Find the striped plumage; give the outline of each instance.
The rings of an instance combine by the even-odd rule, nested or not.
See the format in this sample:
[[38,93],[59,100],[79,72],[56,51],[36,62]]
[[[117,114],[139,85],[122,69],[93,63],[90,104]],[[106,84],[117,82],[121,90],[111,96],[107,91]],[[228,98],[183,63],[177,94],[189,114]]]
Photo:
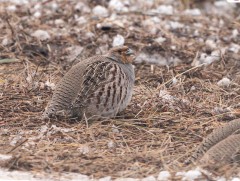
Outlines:
[[61,114],[73,117],[99,118],[100,117],[114,117],[119,112],[126,108],[131,99],[135,77],[133,66],[131,64],[135,57],[132,50],[125,46],[112,48],[106,55],[99,55],[83,60],[71,68],[62,79],[57,86],[57,87],[53,94],[52,98],[44,112],[44,117],[50,117]]

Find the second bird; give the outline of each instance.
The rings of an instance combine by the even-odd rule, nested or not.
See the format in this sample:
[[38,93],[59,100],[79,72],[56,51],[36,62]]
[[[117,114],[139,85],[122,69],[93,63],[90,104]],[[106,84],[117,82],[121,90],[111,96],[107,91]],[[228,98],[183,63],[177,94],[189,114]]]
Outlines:
[[99,55],[83,60],[71,68],[62,79],[57,86],[50,101],[47,106],[43,115],[45,117],[52,117],[58,115],[64,115],[72,117],[87,118],[92,118],[97,119],[101,117],[114,117],[119,112],[126,108],[130,101],[132,96],[135,77],[134,71],[132,63],[135,58],[133,51],[126,46],[121,46],[110,49],[108,53],[104,55]]

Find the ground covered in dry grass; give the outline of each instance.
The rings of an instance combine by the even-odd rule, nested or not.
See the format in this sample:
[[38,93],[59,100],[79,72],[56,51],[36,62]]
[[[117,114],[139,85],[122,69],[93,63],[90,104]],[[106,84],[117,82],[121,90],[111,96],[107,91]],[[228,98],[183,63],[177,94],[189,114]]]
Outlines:
[[[179,13],[167,14],[151,11],[142,11],[138,9],[152,10],[164,4],[160,1],[154,4],[142,5],[131,0],[126,7],[129,11],[119,12],[114,16],[110,16],[115,10],[108,6],[108,1],[93,1],[85,3],[86,7],[75,8],[78,3],[73,1],[51,1],[33,2],[29,4],[17,5],[15,10],[11,9],[9,3],[2,3],[0,18],[0,36],[2,43],[0,47],[0,144],[1,148],[0,153],[13,155],[12,159],[6,162],[0,162],[1,166],[11,169],[52,172],[75,172],[93,176],[99,178],[108,175],[114,177],[142,177],[150,175],[156,175],[162,170],[167,170],[173,173],[194,168],[195,164],[185,165],[184,161],[188,158],[205,137],[215,128],[240,116],[240,48],[236,46],[240,41],[239,31],[240,25],[237,8],[233,8],[231,13],[221,14],[208,14],[202,4],[194,4],[202,13],[198,15],[187,14],[180,2],[168,3]],[[95,122],[86,122],[77,120],[61,119],[41,120],[41,115],[58,81],[71,66],[86,57],[105,52],[112,46],[113,39],[118,34],[124,37],[125,43],[134,49],[138,55],[135,63],[136,79],[133,98],[127,109],[116,118]],[[207,168],[216,176],[220,175],[231,176],[240,174],[239,163],[235,163],[218,168],[210,166]],[[98,4],[106,8],[110,11],[107,17],[94,16],[91,10]],[[34,32],[40,29],[49,33],[47,38],[35,36]],[[223,78],[227,78],[231,81],[226,85],[218,82]],[[132,5],[144,6],[131,10]],[[217,6],[209,3],[210,8]]]

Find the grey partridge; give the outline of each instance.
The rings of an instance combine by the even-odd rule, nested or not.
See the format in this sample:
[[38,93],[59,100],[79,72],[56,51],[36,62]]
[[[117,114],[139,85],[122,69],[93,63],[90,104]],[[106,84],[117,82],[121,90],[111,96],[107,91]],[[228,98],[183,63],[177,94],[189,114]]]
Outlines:
[[135,58],[134,52],[126,46],[119,46],[111,49],[104,55],[97,55],[84,60],[80,62],[71,68],[62,79],[57,86],[50,101],[47,106],[42,117],[51,117],[64,114],[66,116],[83,118],[94,118],[98,119],[102,117],[114,117],[119,112],[125,109],[131,100],[135,77],[134,70],[132,63]]

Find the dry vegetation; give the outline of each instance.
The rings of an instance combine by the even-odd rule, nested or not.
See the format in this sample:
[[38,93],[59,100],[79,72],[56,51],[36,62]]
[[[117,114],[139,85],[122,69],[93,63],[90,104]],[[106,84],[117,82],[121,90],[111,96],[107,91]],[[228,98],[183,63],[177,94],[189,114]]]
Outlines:
[[[233,12],[232,18],[213,15],[204,16],[170,15],[165,16],[156,14],[167,21],[178,21],[190,27],[190,29],[181,28],[173,30],[167,30],[158,25],[156,34],[148,34],[141,22],[154,15],[138,12],[130,13],[119,13],[118,17],[124,21],[123,26],[118,21],[109,22],[112,26],[98,29],[97,24],[106,22],[101,18],[97,18],[87,14],[87,23],[79,25],[74,20],[74,15],[83,13],[73,9],[77,2],[71,1],[59,1],[59,9],[54,11],[48,6],[56,0],[40,2],[46,12],[39,18],[33,18],[32,11],[37,2],[20,7],[14,12],[8,12],[2,7],[0,14],[0,39],[8,38],[11,42],[6,45],[0,45],[0,90],[0,153],[14,155],[12,159],[0,165],[11,169],[52,172],[53,171],[66,171],[92,175],[98,178],[108,175],[115,177],[143,177],[151,174],[156,175],[162,170],[168,170],[174,173],[178,171],[194,168],[195,164],[185,165],[184,161],[189,158],[201,141],[217,127],[240,116],[240,54],[227,51],[221,55],[221,59],[206,66],[193,67],[191,64],[200,52],[212,53],[199,38],[205,40],[212,36],[217,36],[221,46],[229,46],[231,42],[240,43],[239,35],[233,39],[227,39],[234,29],[240,29],[240,24]],[[156,53],[164,57],[176,57],[182,62],[177,65],[154,66],[144,63],[135,64],[136,80],[133,98],[126,111],[122,112],[117,118],[95,122],[88,123],[84,121],[64,119],[40,120],[41,115],[52,93],[52,83],[56,83],[72,65],[84,58],[109,48],[112,44],[112,38],[119,33],[125,37],[125,43],[140,53],[152,54]],[[214,175],[237,175],[240,171],[238,162],[216,168],[209,166]],[[51,39],[41,41],[31,36],[34,30],[43,29],[51,32]],[[220,87],[216,83],[224,77],[228,77],[231,81],[230,86]],[[196,28],[192,26],[195,22],[203,24],[202,28],[197,28],[199,32],[198,36],[192,35]],[[162,45],[154,41],[160,34],[167,39]],[[97,2],[106,6],[106,1],[91,1],[88,7],[93,8]],[[63,19],[66,23],[60,26],[53,22],[57,19]],[[77,46],[81,46],[84,50],[79,54],[74,52]],[[214,24],[216,20],[225,22],[223,27]],[[87,36],[85,32],[91,32],[95,36]],[[2,3],[3,7],[7,7],[8,3]],[[209,28],[211,24],[215,29]]]

